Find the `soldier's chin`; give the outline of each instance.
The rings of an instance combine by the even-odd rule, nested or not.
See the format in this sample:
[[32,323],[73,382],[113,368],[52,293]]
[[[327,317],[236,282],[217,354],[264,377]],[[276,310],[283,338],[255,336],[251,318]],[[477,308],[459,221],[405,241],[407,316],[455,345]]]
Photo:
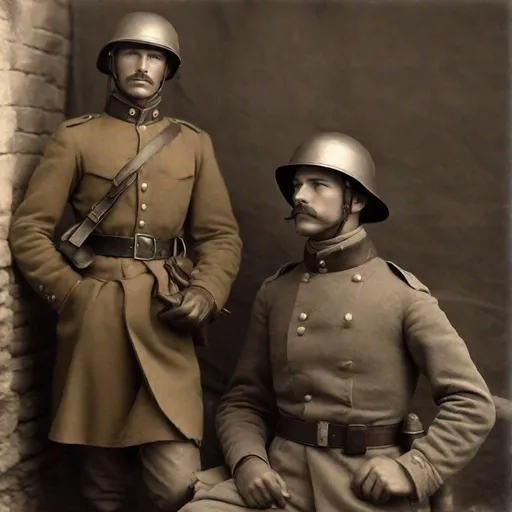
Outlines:
[[295,227],[296,233],[300,236],[307,237],[311,237],[315,236],[319,234],[325,230],[325,226],[313,218],[305,215],[298,215],[295,219]]

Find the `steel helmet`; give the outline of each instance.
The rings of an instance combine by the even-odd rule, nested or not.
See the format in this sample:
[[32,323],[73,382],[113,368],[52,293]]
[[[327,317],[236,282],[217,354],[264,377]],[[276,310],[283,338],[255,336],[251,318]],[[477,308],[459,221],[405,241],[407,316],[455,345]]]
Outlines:
[[164,18],[156,14],[148,12],[134,12],[125,16],[121,19],[113,36],[102,48],[99,53],[97,60],[97,67],[99,71],[105,74],[110,74],[111,72],[109,64],[110,54],[114,47],[120,43],[138,43],[152,46],[166,52],[170,64],[166,80],[171,79],[175,74],[181,63],[178,34],[170,22]]
[[360,223],[374,223],[384,221],[389,215],[388,207],[378,196],[376,192],[376,179],[375,164],[368,150],[360,143],[353,138],[345,134],[333,132],[322,132],[314,135],[303,142],[295,151],[288,164],[278,167],[275,172],[276,180],[281,192],[289,204],[293,206],[293,197],[294,193],[293,176],[299,166],[314,166],[329,169],[343,174],[355,185],[354,189],[360,188],[365,192],[369,201],[360,213]]

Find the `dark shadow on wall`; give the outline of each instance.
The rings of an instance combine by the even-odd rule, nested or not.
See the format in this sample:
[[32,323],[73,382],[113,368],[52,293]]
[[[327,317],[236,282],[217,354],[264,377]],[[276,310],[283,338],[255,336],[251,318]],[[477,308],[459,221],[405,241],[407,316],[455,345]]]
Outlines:
[[[212,347],[199,355],[225,376],[231,374],[245,334],[252,299],[261,281],[284,263],[301,257],[302,244],[283,219],[288,212],[273,180],[273,168],[287,160],[297,144],[314,130],[341,130],[361,140],[373,154],[378,167],[379,191],[392,209],[388,223],[368,228],[382,255],[417,275],[433,292],[467,344],[494,395],[508,396],[508,234],[509,185],[507,153],[509,80],[506,5],[498,2],[462,3],[434,2],[367,4],[356,2],[210,2],[104,1],[74,1],[73,79],[68,116],[101,111],[106,97],[106,79],[95,70],[95,59],[102,43],[110,37],[120,16],[133,10],[150,10],[166,16],[179,31],[184,64],[179,79],[167,85],[164,95],[164,113],[190,121],[211,133],[245,243],[243,265],[227,306],[234,314],[221,319],[212,330]],[[509,478],[508,427],[499,423],[479,454],[456,479],[461,511],[477,503],[497,512],[505,511]],[[434,412],[426,383],[422,381],[414,407],[428,423]]]

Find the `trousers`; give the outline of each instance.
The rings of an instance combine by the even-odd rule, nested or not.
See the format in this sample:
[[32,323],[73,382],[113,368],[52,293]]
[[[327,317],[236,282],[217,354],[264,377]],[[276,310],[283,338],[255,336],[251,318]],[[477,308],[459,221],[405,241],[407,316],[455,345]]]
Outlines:
[[156,509],[163,512],[175,512],[192,498],[194,474],[201,469],[200,453],[198,447],[191,442],[183,441],[164,441],[145,444],[137,447],[119,448],[84,447],[83,455],[82,494],[86,501],[88,510],[96,512],[117,512],[124,509],[134,463],[139,463],[144,483]]

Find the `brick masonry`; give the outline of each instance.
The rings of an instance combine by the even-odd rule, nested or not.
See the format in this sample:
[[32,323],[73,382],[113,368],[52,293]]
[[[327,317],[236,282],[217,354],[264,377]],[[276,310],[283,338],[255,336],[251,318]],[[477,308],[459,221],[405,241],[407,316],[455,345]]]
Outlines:
[[0,69],[4,78],[0,82],[0,219],[0,512],[25,512],[49,510],[42,501],[41,471],[48,459],[46,442],[50,366],[53,354],[52,321],[47,311],[12,267],[7,238],[11,212],[20,203],[28,180],[39,160],[49,135],[64,118],[64,111],[69,54],[70,25],[68,0],[0,0]]

